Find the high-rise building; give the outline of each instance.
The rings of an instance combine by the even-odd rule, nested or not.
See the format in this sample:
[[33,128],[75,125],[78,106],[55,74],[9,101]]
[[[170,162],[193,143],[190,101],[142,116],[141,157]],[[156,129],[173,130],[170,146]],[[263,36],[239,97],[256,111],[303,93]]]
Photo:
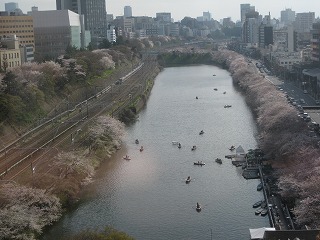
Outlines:
[[96,45],[104,39],[106,38],[107,28],[106,8],[106,4],[105,0],[56,0],[57,10],[61,10],[66,9],[70,10],[84,16],[84,26],[85,30],[89,30],[90,31],[92,43]]
[[125,6],[124,9],[124,17],[132,17],[132,8],[129,6]]
[[244,22],[246,18],[246,14],[252,11],[253,12],[255,11],[255,7],[250,5],[251,4],[240,4],[240,11],[241,23],[245,23]]
[[293,11],[290,9],[286,9],[282,11],[281,12],[281,22],[282,22],[286,25],[287,25],[294,22],[295,20],[295,11]]
[[251,11],[246,14],[245,20],[243,24],[242,33],[242,38],[244,43],[257,44],[258,44],[259,40],[259,25],[260,27],[259,13],[254,11],[255,12]]
[[5,11],[9,12],[13,11],[18,8],[18,3],[12,2],[7,2],[9,3],[5,3]]

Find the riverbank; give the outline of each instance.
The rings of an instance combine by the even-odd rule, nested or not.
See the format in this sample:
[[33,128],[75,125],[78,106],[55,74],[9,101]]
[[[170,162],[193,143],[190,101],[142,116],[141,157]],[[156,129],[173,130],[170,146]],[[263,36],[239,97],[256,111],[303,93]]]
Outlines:
[[[227,67],[232,75],[234,83],[239,87],[246,97],[246,101],[256,117],[259,131],[259,147],[265,152],[267,157],[273,168],[272,176],[278,178],[277,191],[288,205],[290,209],[295,209],[291,212],[296,218],[296,224],[298,228],[307,225],[311,228],[317,228],[320,224],[320,208],[315,202],[319,202],[320,198],[316,193],[320,182],[319,175],[316,170],[320,165],[318,160],[320,156],[320,151],[316,139],[312,138],[308,133],[308,125],[298,117],[298,111],[288,103],[284,94],[262,76],[254,71],[254,66],[250,65],[246,58],[234,52],[228,50],[213,53],[214,57],[219,64]],[[314,209],[310,212],[306,209]]]
[[[57,209],[60,209],[55,216],[60,216],[61,212],[61,207],[64,209],[71,209],[79,202],[79,198],[83,187],[91,183],[94,177],[96,168],[97,170],[101,162],[108,161],[110,158],[121,146],[122,137],[124,133],[124,126],[120,122],[113,118],[108,117],[107,115],[117,115],[112,108],[105,111],[101,117],[94,121],[81,126],[76,132],[72,134],[73,138],[72,143],[68,141],[63,141],[58,145],[53,148],[45,151],[50,155],[46,155],[46,159],[40,159],[36,157],[32,161],[31,166],[33,166],[31,174],[27,170],[19,175],[14,177],[14,180],[2,181],[2,195],[12,202],[10,205],[6,205],[0,210],[0,214],[9,214],[13,211],[15,206],[13,198],[9,198],[9,189],[19,189],[20,184],[26,185],[25,189],[30,192],[30,202],[37,201],[36,196],[31,189],[42,189],[47,194],[47,198],[55,202],[59,197],[59,204]],[[126,100],[121,99],[121,94],[119,100],[115,97],[113,99],[118,101],[117,110],[120,111],[128,106],[133,107],[138,111],[144,107],[152,89],[154,78],[160,70],[157,64],[148,64],[148,67],[143,69],[143,74],[135,73],[131,80],[126,83],[140,81],[145,85],[139,85],[138,91],[132,92],[132,99]],[[29,224],[30,238],[39,236],[45,224],[51,225],[58,218],[52,218],[48,215],[49,220],[42,225],[37,228]],[[16,233],[6,232],[4,229],[0,231],[0,238],[9,238],[21,233]],[[6,182],[13,182],[15,186],[7,187]],[[14,227],[23,234],[24,229]],[[13,227],[9,222],[5,224],[9,228]],[[16,216],[22,213],[19,211],[15,211]],[[127,92],[129,90],[123,90],[123,95]],[[39,220],[34,215],[35,222]],[[45,212],[41,217],[46,218]],[[8,219],[14,225],[15,223]]]

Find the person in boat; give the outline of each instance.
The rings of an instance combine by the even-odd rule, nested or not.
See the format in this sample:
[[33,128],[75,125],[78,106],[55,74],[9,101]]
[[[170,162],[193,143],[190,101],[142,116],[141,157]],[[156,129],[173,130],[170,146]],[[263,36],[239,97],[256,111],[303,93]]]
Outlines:
[[140,151],[143,151],[144,150],[143,146],[141,146]]
[[178,148],[181,148],[181,143],[178,143]]
[[199,203],[197,202],[196,208],[199,209],[201,208]]
[[135,141],[136,144],[139,144],[139,140],[137,138]]
[[190,180],[191,179],[189,175],[187,178],[187,180]]
[[198,99],[197,95],[196,98],[197,99]]
[[199,134],[203,134],[204,132],[202,129]]

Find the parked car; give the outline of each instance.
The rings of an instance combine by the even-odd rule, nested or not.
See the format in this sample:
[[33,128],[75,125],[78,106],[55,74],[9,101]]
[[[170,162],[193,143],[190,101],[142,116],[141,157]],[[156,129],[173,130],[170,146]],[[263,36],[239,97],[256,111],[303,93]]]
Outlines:
[[304,90],[303,93],[306,94],[309,92],[306,90]]
[[315,103],[316,105],[320,105],[320,101],[318,100],[316,100]]

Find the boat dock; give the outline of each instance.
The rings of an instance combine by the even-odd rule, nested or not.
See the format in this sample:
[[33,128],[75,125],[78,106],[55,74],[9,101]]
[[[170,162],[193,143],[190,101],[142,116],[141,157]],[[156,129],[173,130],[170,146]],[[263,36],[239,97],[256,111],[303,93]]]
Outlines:
[[263,152],[259,149],[250,149],[246,154],[243,149],[240,145],[236,150],[236,153],[231,155],[227,155],[224,157],[231,159],[233,165],[238,167],[242,166],[243,171],[242,176],[246,179],[260,179],[262,189],[256,189],[262,191],[264,196],[265,208],[268,212],[267,214],[269,218],[270,227],[276,230],[294,230],[294,224],[288,209],[286,205],[282,201],[280,196],[273,192],[270,180],[264,171],[266,169],[266,165],[264,163],[265,160]]

